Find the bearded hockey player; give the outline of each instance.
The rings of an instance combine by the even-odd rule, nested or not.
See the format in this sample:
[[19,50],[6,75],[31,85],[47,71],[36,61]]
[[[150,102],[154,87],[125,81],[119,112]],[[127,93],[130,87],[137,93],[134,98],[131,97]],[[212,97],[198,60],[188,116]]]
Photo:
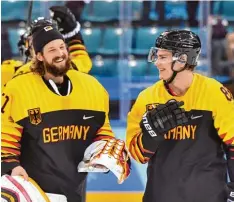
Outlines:
[[[105,167],[116,173],[119,178],[120,183],[127,178],[130,172],[129,161],[124,142],[115,139],[110,125],[108,116],[109,110],[109,98],[108,94],[101,84],[93,77],[80,71],[72,70],[71,63],[64,39],[61,33],[57,30],[55,26],[49,24],[39,28],[33,32],[32,39],[33,48],[35,52],[35,56],[32,61],[32,65],[31,72],[18,75],[8,82],[4,89],[2,96],[2,136],[1,145],[2,173],[14,176],[21,176],[27,181],[29,176],[39,185],[44,192],[55,195],[63,202],[64,197],[69,202],[81,202],[84,197],[85,182],[87,176],[87,172],[78,172],[77,166],[83,161],[85,150],[89,155],[85,155],[85,163],[89,162],[90,167],[100,164]],[[87,149],[99,141],[104,141],[100,147],[100,151]],[[112,161],[106,161],[106,152]]]

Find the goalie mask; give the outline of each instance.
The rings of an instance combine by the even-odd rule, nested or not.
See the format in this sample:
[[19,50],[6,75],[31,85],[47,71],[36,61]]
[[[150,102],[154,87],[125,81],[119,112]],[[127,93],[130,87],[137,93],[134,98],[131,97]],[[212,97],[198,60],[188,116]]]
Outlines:
[[1,202],[50,202],[49,198],[47,196],[42,190],[36,182],[30,178],[29,177],[29,181],[24,180],[22,176],[17,176],[3,175],[1,178]]
[[87,148],[85,152],[83,161],[79,163],[78,168],[78,172],[105,172],[112,171],[117,178],[119,184],[123,183],[124,180],[129,176],[130,172],[130,160],[128,156],[127,151],[125,147],[125,143],[121,140],[120,140],[113,138],[105,142],[104,140],[97,141],[93,143]]

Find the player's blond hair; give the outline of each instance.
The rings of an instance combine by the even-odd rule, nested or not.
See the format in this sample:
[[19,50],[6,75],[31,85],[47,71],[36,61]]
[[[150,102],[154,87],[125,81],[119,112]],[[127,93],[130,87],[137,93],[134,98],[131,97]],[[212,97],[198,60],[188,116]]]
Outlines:
[[41,75],[39,76],[44,76],[45,74],[45,68],[43,62],[43,61],[38,60],[37,57],[34,57],[32,60],[32,65],[30,67],[31,71],[35,73]]

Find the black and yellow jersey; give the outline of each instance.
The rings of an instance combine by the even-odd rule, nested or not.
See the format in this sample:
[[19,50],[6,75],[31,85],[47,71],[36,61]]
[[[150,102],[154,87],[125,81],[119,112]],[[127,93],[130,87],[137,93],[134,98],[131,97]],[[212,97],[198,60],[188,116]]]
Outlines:
[[[148,162],[148,179],[143,202],[166,202],[170,201],[179,202],[224,202],[225,196],[224,192],[227,166],[223,158],[224,154],[223,143],[234,146],[234,107],[233,98],[230,92],[218,82],[215,80],[195,73],[192,84],[184,96],[176,97],[169,94],[164,85],[163,81],[158,82],[141,92],[128,115],[126,142],[132,157],[137,161],[143,163]],[[156,153],[150,150],[142,143],[142,132],[139,124],[142,119],[143,114],[159,104],[165,104],[169,99],[174,99],[178,101],[184,101],[184,108],[191,113],[190,121],[186,125],[177,127],[167,132],[164,136],[164,140],[157,149]]]
[[82,161],[85,149],[96,139],[108,139],[114,136],[110,125],[108,116],[109,108],[109,97],[107,92],[97,80],[90,75],[73,70],[70,70],[67,75],[72,84],[72,90],[70,94],[66,96],[61,96],[56,94],[50,90],[39,75],[32,73],[23,74],[16,77],[9,81],[4,89],[2,96],[2,137],[1,142],[2,146],[1,150],[2,158],[2,172],[3,174],[8,172],[17,165],[23,166],[31,178],[35,180],[45,192],[63,194],[67,196],[70,201],[81,201],[81,194],[86,176],[86,174],[78,173],[77,168],[78,163]]
[[[68,50],[70,54],[71,59],[75,67],[75,69],[88,74],[92,67],[92,62],[87,52],[85,45],[83,44],[78,40],[71,40],[68,44]],[[23,62],[15,60],[7,60],[2,63],[1,70],[2,77],[1,86],[3,90],[4,85],[15,76],[20,75],[18,74],[23,74],[30,71],[31,62],[29,62],[25,64],[23,64]]]

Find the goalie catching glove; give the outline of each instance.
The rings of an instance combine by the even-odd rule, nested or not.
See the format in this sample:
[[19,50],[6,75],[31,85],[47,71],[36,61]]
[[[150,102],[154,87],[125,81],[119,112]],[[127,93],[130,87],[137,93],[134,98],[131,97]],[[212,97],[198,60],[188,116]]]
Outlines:
[[[165,104],[160,104],[155,108],[145,113],[140,123],[140,126],[142,130],[143,135],[142,138],[143,145],[147,147],[145,148],[154,151],[158,147],[159,143],[163,141],[164,139],[164,134],[165,134],[170,130],[180,125],[183,125],[187,123],[189,119],[188,117],[188,113],[184,109],[179,107],[184,106],[184,102],[178,102],[175,100],[170,100]],[[157,144],[154,144],[156,140]],[[154,141],[152,141],[152,137]]]
[[130,172],[130,161],[125,145],[124,141],[118,139],[112,138],[112,139],[105,141],[107,140],[100,140],[93,143],[87,148],[84,154],[84,156],[83,161],[80,162],[78,166],[78,172],[105,172],[112,171],[117,178],[119,184],[123,183],[124,180],[129,176]]

